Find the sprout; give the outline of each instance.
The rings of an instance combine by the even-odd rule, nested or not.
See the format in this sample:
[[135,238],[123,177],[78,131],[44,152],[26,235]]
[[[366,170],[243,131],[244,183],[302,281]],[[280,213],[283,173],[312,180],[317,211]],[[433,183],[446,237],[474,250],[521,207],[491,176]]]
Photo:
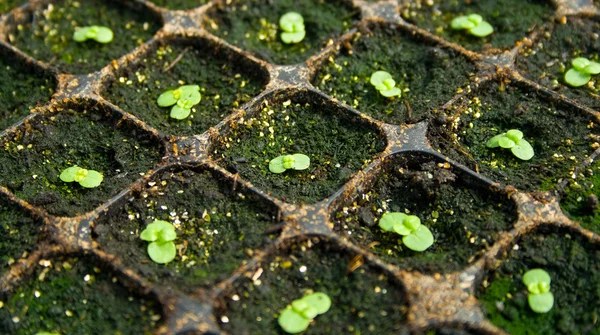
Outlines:
[[518,158],[525,160],[529,160],[534,156],[534,152],[532,147],[529,142],[523,139],[523,134],[520,130],[512,129],[504,133],[500,134],[493,137],[485,144],[489,148],[494,148],[499,146],[506,149],[511,149],[511,152]]
[[174,259],[176,255],[176,248],[174,242],[177,236],[174,226],[170,223],[165,221],[156,220],[151,223],[141,232],[140,237],[143,240],[150,242],[147,249],[148,254],[153,261],[160,264],[168,263]]
[[280,28],[282,31],[281,35],[281,39],[284,43],[288,44],[292,44],[301,42],[304,38],[306,34],[304,23],[304,20],[301,14],[294,12],[288,12],[280,17],[279,24]]
[[319,292],[317,292],[293,301],[291,305],[288,305],[286,309],[281,312],[278,321],[279,324],[285,332],[292,334],[299,333],[307,329],[309,324],[315,317],[328,311],[331,306],[331,300],[327,294]]
[[89,26],[85,27],[82,27],[76,30],[73,35],[73,39],[77,42],[84,42],[89,39],[92,39],[99,43],[103,43],[104,44],[108,43],[112,41],[114,36],[113,32],[110,28],[102,26]]
[[191,108],[201,101],[200,87],[197,85],[185,85],[175,89],[166,91],[159,96],[156,103],[161,107],[166,107],[173,106],[170,113],[170,117],[176,119],[181,120],[187,118],[191,112]]
[[376,71],[371,75],[370,82],[379,92],[379,93],[385,97],[392,97],[396,96],[401,97],[401,91],[399,88],[395,87],[396,83],[392,78],[391,74],[387,72],[383,71]]
[[522,281],[526,286],[529,293],[528,296],[528,302],[531,309],[537,313],[547,313],[553,307],[554,301],[554,297],[550,290],[550,285],[551,279],[549,274],[545,270],[537,268],[527,271],[524,275]]
[[572,64],[573,68],[568,70],[565,74],[564,78],[566,83],[573,87],[579,87],[584,85],[588,83],[591,78],[591,75],[595,75],[600,73],[600,63],[592,61],[582,57],[579,57],[572,60]]
[[277,173],[277,174],[285,172],[288,169],[300,170],[304,170],[308,168],[310,164],[310,158],[303,154],[293,154],[291,155],[285,155],[279,156],[271,160],[269,164],[269,170],[273,173]]
[[471,15],[461,16],[457,17],[452,20],[451,25],[452,29],[459,30],[465,30],[472,35],[478,37],[485,37],[491,34],[494,30],[492,26],[487,22],[483,20],[482,16],[478,14],[469,14]]
[[89,170],[76,166],[72,166],[62,171],[59,177],[62,181],[69,183],[74,181],[79,183],[82,187],[87,188],[94,188],[99,186],[103,182],[103,177],[101,173],[97,171],[93,170]]
[[422,225],[420,220],[417,216],[404,214],[399,212],[388,212],[382,216],[379,223],[379,227],[384,231],[397,233],[403,236],[402,240],[404,245],[410,249],[416,251],[423,251],[430,247],[433,244],[434,240],[432,233],[426,226]]

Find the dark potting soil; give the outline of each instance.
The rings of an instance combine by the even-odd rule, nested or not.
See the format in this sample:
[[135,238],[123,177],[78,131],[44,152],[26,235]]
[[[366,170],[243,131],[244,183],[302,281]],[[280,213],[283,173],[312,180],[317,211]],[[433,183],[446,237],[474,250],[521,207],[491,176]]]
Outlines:
[[[296,203],[300,202],[314,203],[331,195],[336,191],[369,161],[385,148],[385,143],[380,134],[370,126],[352,115],[327,102],[323,104],[317,102],[316,95],[311,104],[302,104],[289,101],[271,106],[264,104],[258,115],[249,116],[240,123],[236,120],[232,124],[231,133],[222,137],[220,147],[216,148],[214,158],[232,172],[251,182],[260,189],[287,202]],[[270,173],[268,162],[282,154],[302,153],[310,157],[311,163],[308,169],[300,171],[290,169],[280,174]]]
[[158,6],[172,10],[184,10],[196,8],[208,3],[208,0],[148,0]]
[[[226,183],[215,174],[205,171],[196,172],[188,170],[178,172],[165,172],[149,184],[147,188],[136,194],[97,225],[94,231],[101,248],[120,257],[128,266],[139,269],[145,278],[163,285],[167,284],[187,292],[191,291],[199,287],[212,285],[228,277],[246,260],[250,259],[254,250],[270,242],[274,235],[265,234],[266,229],[276,224],[277,213],[273,206],[245,191],[232,187],[231,183]],[[175,260],[165,265],[154,263],[147,254],[148,243],[140,239],[139,235],[153,220],[165,220],[175,225],[178,237],[175,241],[178,252]]]
[[[429,46],[422,41],[407,36],[396,29],[388,27],[376,27],[370,32],[363,32],[350,49],[344,49],[334,58],[330,58],[328,63],[316,77],[313,84],[327,94],[381,121],[396,124],[419,121],[426,117],[430,111],[446,103],[460,87],[468,83],[468,78],[474,71],[474,66],[465,58],[450,49]],[[379,70],[389,72],[403,92],[401,97],[390,99],[382,96],[369,82],[372,73]]]
[[600,235],[600,213],[598,210],[598,197],[600,197],[600,162],[597,162],[578,174],[578,178],[572,181],[565,191],[560,203],[562,208],[570,218],[580,223],[584,227]]
[[[446,111],[448,122],[444,127],[434,127],[430,133],[433,145],[451,158],[461,162],[496,182],[512,185],[523,191],[547,190],[553,188],[561,179],[570,177],[576,165],[580,164],[593,150],[591,135],[597,136],[598,130],[591,118],[574,109],[552,101],[526,89],[504,84],[498,85],[485,85],[475,92],[462,98],[451,108]],[[523,132],[525,139],[532,145],[535,155],[531,160],[525,161],[517,158],[508,150],[500,148],[487,149],[486,144],[490,138],[511,129],[517,129]],[[443,134],[450,131],[457,135]]]
[[[470,50],[478,51],[492,49],[508,49],[514,47],[516,43],[526,37],[535,27],[539,27],[550,19],[555,12],[549,0],[500,0],[496,1],[474,0],[420,0],[405,7],[401,13],[404,18],[424,29],[441,36],[448,40],[459,44]],[[450,24],[455,17],[470,14],[479,14],[494,28],[494,32],[485,38],[475,37],[463,31],[451,29]],[[518,9],[517,15],[510,11],[514,9]]]
[[316,317],[304,334],[393,334],[405,329],[403,325],[407,309],[403,289],[393,282],[384,274],[365,264],[350,273],[346,271],[355,256],[351,253],[338,251],[328,246],[323,241],[313,240],[290,246],[289,253],[281,254],[262,264],[257,273],[262,273],[253,280],[244,276],[233,291],[223,298],[222,308],[217,310],[217,318],[221,323],[221,327],[230,334],[246,335],[251,334],[286,334],[276,322],[280,311],[293,301],[311,292],[324,292],[332,299],[330,311]]
[[[497,270],[484,280],[479,297],[484,311],[491,322],[512,334],[523,334],[527,335],[540,334],[582,334],[595,335],[600,334],[600,329],[597,324],[600,313],[600,249],[575,233],[554,230],[543,234],[531,234],[522,238],[509,253],[509,258],[503,262]],[[548,313],[540,314],[533,312],[528,305],[526,288],[522,281],[522,275],[528,270],[541,267],[550,274],[551,279],[550,290],[554,296],[554,306]]]
[[[31,13],[28,22],[18,25],[16,29],[9,34],[9,39],[16,47],[35,58],[55,66],[59,71],[76,74],[84,74],[97,71],[109,64],[114,60],[132,51],[138,46],[151,38],[161,25],[160,20],[142,5],[138,3],[134,8],[117,1],[91,0],[82,2],[74,0],[65,0],[54,4],[40,6]],[[76,27],[83,27],[93,25],[106,26],[114,31],[114,40],[107,44],[102,44],[92,40],[80,43],[73,41],[73,34]]]
[[21,5],[25,3],[27,1],[25,0],[4,0],[0,2],[0,14],[5,13],[16,7]]
[[41,260],[32,277],[16,288],[11,297],[3,303],[3,308],[0,308],[0,333],[9,335],[30,335],[45,332],[74,335],[98,335],[111,334],[134,335],[151,335],[161,317],[154,301],[142,298],[130,292],[120,284],[118,279],[114,277],[105,269],[93,266],[84,259],[66,258],[59,258],[52,260]]
[[[335,224],[334,230],[344,237],[376,254],[384,260],[410,271],[415,270],[425,273],[447,273],[461,270],[471,263],[495,241],[499,232],[510,230],[516,218],[515,205],[504,195],[495,193],[469,177],[451,168],[449,164],[425,160],[415,157],[407,157],[399,156],[388,162],[382,174],[368,192],[361,195],[354,203],[343,206],[333,217]],[[382,231],[377,222],[385,212],[400,212],[418,216],[423,224],[430,229],[434,237],[434,244],[423,252],[417,252],[404,247],[401,235]],[[405,163],[410,159],[412,164]]]
[[[258,69],[242,64],[233,62],[222,52],[215,52],[214,46],[200,42],[195,45],[162,45],[147,54],[131,68],[120,74],[116,80],[106,90],[105,97],[125,111],[133,114],[161,132],[181,136],[199,134],[218,123],[232,112],[232,108],[237,108],[260,93],[265,84],[265,79]],[[165,91],[192,84],[200,85],[202,100],[193,109],[192,113],[187,119],[179,120],[169,117],[171,107],[164,108],[157,105],[157,98]]]
[[[3,141],[3,147],[0,151],[0,184],[8,188],[19,197],[46,210],[51,214],[61,216],[73,216],[92,210],[138,179],[160,161],[163,151],[159,144],[144,132],[120,121],[119,115],[103,111],[96,107],[88,108],[78,107],[74,109],[67,109],[56,114],[42,116],[22,126],[14,133],[9,134]],[[75,183],[65,183],[58,178],[63,169],[74,165],[101,172],[105,179],[98,188],[86,189]]]
[[[205,23],[206,28],[226,41],[252,53],[256,56],[269,62],[279,64],[293,64],[303,62],[323,48],[330,40],[339,36],[350,29],[353,21],[358,18],[359,10],[350,7],[348,2],[339,0],[334,1],[316,0],[279,0],[274,2],[255,0],[241,0],[229,5],[218,8]],[[280,40],[279,18],[284,14],[291,11],[298,12],[304,17],[306,36],[300,43],[292,44],[285,44]]]
[[5,199],[0,199],[0,216],[1,220],[0,225],[0,276],[18,259],[26,257],[29,253],[35,249],[41,230],[42,222],[33,218],[22,210],[18,209],[15,205],[9,204]]

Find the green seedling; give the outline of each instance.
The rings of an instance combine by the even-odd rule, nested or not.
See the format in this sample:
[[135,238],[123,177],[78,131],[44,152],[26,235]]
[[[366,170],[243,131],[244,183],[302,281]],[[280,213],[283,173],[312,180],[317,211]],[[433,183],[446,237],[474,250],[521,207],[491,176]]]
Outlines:
[[76,30],[73,35],[73,39],[77,42],[84,42],[89,39],[95,40],[96,42],[104,44],[109,43],[113,40],[114,35],[112,30],[110,28],[102,26],[88,26],[86,27],[82,27]]
[[140,237],[143,240],[150,242],[147,249],[148,254],[153,261],[159,264],[164,264],[173,260],[176,255],[176,249],[174,241],[176,239],[177,235],[175,231],[175,227],[170,223],[162,220],[156,220],[151,223],[141,232]]
[[299,333],[307,329],[310,323],[315,317],[328,311],[331,306],[331,300],[327,294],[319,292],[317,292],[293,301],[291,305],[287,306],[280,314],[278,321],[279,324],[285,332],[292,334]]
[[186,118],[190,115],[192,107],[198,104],[201,100],[200,87],[197,85],[185,85],[175,89],[166,91],[159,96],[156,103],[161,107],[168,107],[173,106],[170,113],[170,117],[176,119],[181,120]]
[[281,31],[281,39],[284,43],[289,44],[293,44],[301,42],[305,38],[306,34],[304,23],[304,20],[301,14],[294,12],[288,12],[280,17],[279,24]]
[[399,88],[395,87],[396,83],[392,77],[388,72],[382,71],[376,71],[371,75],[370,82],[379,92],[382,96],[390,98],[396,96],[401,97],[401,91]]
[[545,270],[537,268],[527,271],[524,275],[522,281],[526,285],[528,292],[528,302],[531,309],[537,313],[547,313],[553,307],[554,301],[554,297],[550,290],[551,277]]
[[68,183],[73,182],[78,182],[82,187],[87,188],[93,188],[97,187],[101,184],[103,180],[103,176],[100,172],[93,170],[89,170],[76,166],[72,166],[62,171],[59,177],[61,180]]
[[592,75],[600,74],[600,63],[588,60],[587,58],[579,57],[572,60],[571,65],[572,63],[573,68],[568,70],[565,74],[564,78],[566,83],[573,87],[579,87],[587,84],[590,80]]
[[60,335],[59,333],[55,333],[43,331],[39,331],[41,332],[38,332],[34,335]]
[[523,138],[523,134],[520,130],[512,129],[504,133],[500,134],[493,137],[485,144],[489,148],[501,147],[506,149],[510,149],[513,154],[518,158],[523,160],[527,160],[531,159],[534,155],[534,151],[530,143]]
[[291,155],[285,155],[279,156],[271,160],[269,164],[269,170],[273,173],[282,173],[289,169],[300,170],[304,170],[308,168],[310,164],[310,158],[303,154],[293,154]]
[[404,245],[411,250],[421,252],[427,249],[433,244],[434,240],[432,233],[426,226],[422,225],[420,220],[417,216],[404,214],[399,212],[390,212],[384,214],[379,221],[379,226],[383,231],[390,232],[394,232],[403,236],[402,240]]
[[465,30],[470,34],[477,37],[485,37],[493,33],[494,31],[493,27],[487,22],[483,20],[482,16],[478,14],[471,14],[469,15],[461,16],[454,18],[451,22],[451,28],[455,30]]

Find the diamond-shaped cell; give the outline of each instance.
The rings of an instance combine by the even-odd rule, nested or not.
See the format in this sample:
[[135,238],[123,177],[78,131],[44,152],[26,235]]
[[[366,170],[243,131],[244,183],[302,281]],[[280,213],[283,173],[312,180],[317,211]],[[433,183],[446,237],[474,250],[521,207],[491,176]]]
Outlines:
[[[160,27],[161,21],[158,15],[150,11],[143,4],[132,1],[114,1],[92,0],[83,2],[74,0],[43,2],[32,4],[29,10],[23,15],[18,16],[8,32],[8,40],[18,48],[34,58],[56,67],[61,72],[77,74],[85,74],[99,70],[116,59],[132,51],[147,40],[151,38]],[[91,40],[83,42],[77,42],[73,40],[73,35],[76,29],[92,25],[105,26],[111,29],[114,33],[114,38],[112,42],[104,44]]]
[[[377,25],[371,28],[371,34],[360,34],[357,41],[353,42],[351,49],[345,48],[337,55],[331,58],[313,80],[313,84],[327,94],[377,119],[394,124],[419,121],[426,117],[429,111],[441,106],[449,100],[461,86],[467,85],[469,76],[476,69],[467,59],[451,49],[434,46],[415,35],[410,35],[392,26]],[[391,74],[398,88],[402,89],[402,95],[393,99],[382,96],[370,82],[370,76],[376,71],[385,71]]]
[[[523,191],[544,191],[553,188],[561,179],[571,177],[575,167],[585,160],[593,150],[592,145],[599,133],[597,125],[591,117],[578,110],[559,102],[555,102],[528,88],[510,84],[490,84],[462,98],[446,110],[448,122],[439,127],[433,127],[430,132],[432,144],[448,156],[463,163],[496,182],[512,185]],[[513,155],[510,149],[490,148],[486,146],[488,139],[512,129],[520,130],[524,135],[524,139],[530,143],[534,151],[534,156],[529,160],[522,160]]]
[[[162,145],[147,132],[122,119],[120,114],[113,112],[98,105],[82,103],[78,105],[63,106],[58,113],[40,114],[6,135],[2,140],[2,148],[0,152],[0,183],[21,198],[34,205],[42,208],[51,214],[61,216],[75,216],[92,210],[130,185],[160,161],[163,150]],[[76,183],[66,183],[60,180],[59,176],[63,170],[73,165],[98,171],[103,174],[104,179],[101,185],[95,188],[85,188]]]
[[[208,30],[232,44],[236,45],[260,58],[272,63],[288,65],[303,62],[320,51],[331,39],[339,36],[350,29],[353,22],[358,18],[359,10],[351,7],[350,2],[339,0],[333,1],[311,0],[282,0],[273,2],[260,0],[242,0],[234,1],[230,4],[219,4],[206,18],[205,26]],[[306,35],[301,42],[293,44],[284,44],[280,37],[279,19],[284,14],[292,11],[301,14],[304,19]]]
[[[228,133],[223,134],[213,150],[213,159],[220,164],[269,194],[290,203],[314,203],[333,194],[358,171],[385,148],[385,140],[381,134],[374,126],[316,93],[309,91],[290,95],[284,94],[274,97],[274,101],[265,101],[243,118],[232,121]],[[310,166],[304,170],[295,170],[291,169],[279,174],[269,172],[269,161],[281,155],[297,153],[306,154],[310,159]]]
[[361,256],[340,249],[321,240],[314,239],[296,243],[258,264],[257,268],[234,283],[234,287],[221,297],[216,313],[222,329],[230,334],[283,334],[276,317],[293,301],[313,292],[322,292],[328,295],[332,301],[331,307],[327,312],[316,317],[305,332],[307,334],[391,334],[406,330],[404,325],[407,309],[404,289],[387,274],[368,264],[361,262]]
[[600,26],[600,22],[590,19],[575,17],[568,17],[566,24],[555,24],[548,34],[543,35],[542,40],[530,47],[523,48],[517,59],[517,68],[526,77],[579,102],[592,108],[597,108],[600,104],[600,83],[596,82],[598,76],[593,76],[589,83],[580,87],[570,87],[564,80],[565,72],[573,68],[571,61],[579,56],[598,62],[600,50],[600,40],[596,38]]
[[[335,224],[334,229],[338,234],[367,249],[386,261],[408,270],[415,270],[425,273],[448,273],[461,270],[476,260],[478,256],[493,244],[499,232],[510,230],[516,218],[515,204],[504,195],[491,191],[488,185],[472,176],[453,167],[445,162],[440,162],[427,156],[410,154],[397,156],[385,162],[385,166],[368,191],[361,194],[351,203],[343,204],[332,218]],[[385,232],[377,225],[381,217],[385,212],[399,212],[417,216],[432,233],[434,237],[434,244],[423,252],[412,251],[403,245],[402,236],[393,232]]]
[[[158,175],[143,189],[135,194],[123,204],[116,205],[96,225],[94,232],[95,239],[102,249],[115,255],[131,268],[135,268],[149,280],[187,292],[212,285],[227,278],[245,261],[249,259],[255,250],[270,243],[276,234],[267,234],[266,230],[276,224],[278,212],[274,206],[255,195],[242,189],[233,181],[227,181],[219,174],[205,170],[165,171]],[[153,220],[161,220],[169,222],[174,225],[178,236],[174,242],[177,249],[177,257],[166,265],[154,263],[147,254],[148,242],[141,240],[139,235]]]
[[[149,51],[131,66],[117,73],[103,94],[107,99],[125,111],[133,114],[161,132],[179,136],[199,134],[221,121],[235,108],[250,100],[261,92],[266,83],[268,75],[264,69],[228,49],[205,40],[174,41],[168,44],[164,41],[154,44]],[[158,107],[157,98],[165,91],[178,88],[183,85],[200,85],[201,101],[192,110],[191,115],[181,121],[169,116],[172,107]]]
[[197,8],[209,2],[208,0],[148,0],[151,2],[161,7],[171,10],[184,10]]
[[[508,254],[508,259],[501,262],[499,268],[484,278],[478,297],[489,321],[511,334],[598,334],[598,320],[600,313],[600,246],[590,242],[584,237],[573,231],[544,228],[520,238]],[[541,314],[533,312],[528,305],[528,291],[522,280],[524,272],[537,268],[545,270],[551,276],[550,291],[554,297],[554,305],[548,313]]]
[[152,334],[162,316],[155,299],[142,297],[124,287],[120,280],[105,267],[96,265],[91,258],[55,257],[41,260],[35,266],[32,276],[19,285],[2,303],[4,308],[0,308],[0,334],[26,335],[47,333],[80,335],[99,334]]
[[572,180],[562,195],[560,203],[562,209],[570,218],[580,223],[584,227],[600,235],[600,216],[598,199],[600,196],[600,163],[598,161],[584,169],[577,175],[576,179]]
[[5,13],[16,7],[25,3],[27,1],[25,0],[4,0],[0,2],[0,14],[1,14]]
[[[487,1],[438,0],[419,0],[405,4],[401,12],[402,17],[422,28],[439,35],[468,49],[476,51],[512,48],[535,28],[548,21],[554,15],[554,9],[550,0],[511,0]],[[451,28],[451,22],[455,17],[472,14],[480,14],[495,30],[492,34],[484,38],[472,36],[465,30],[455,30]],[[518,8],[519,15],[507,15],[507,8]]]

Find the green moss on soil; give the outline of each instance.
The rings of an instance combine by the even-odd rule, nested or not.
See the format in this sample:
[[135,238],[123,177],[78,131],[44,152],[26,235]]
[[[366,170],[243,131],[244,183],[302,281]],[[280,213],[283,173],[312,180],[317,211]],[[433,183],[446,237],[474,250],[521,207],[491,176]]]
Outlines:
[[[508,260],[504,261],[498,270],[485,280],[479,296],[484,311],[491,322],[512,334],[532,335],[537,334],[582,334],[595,335],[600,334],[598,323],[600,315],[600,252],[599,248],[583,240],[580,236],[563,231],[557,231],[547,235],[536,234],[527,236],[517,243],[519,249],[513,248],[510,252]],[[530,310],[527,301],[527,292],[522,280],[523,273],[532,268],[541,268],[547,271],[552,278],[551,289],[555,299],[554,307],[547,314],[538,314]]]
[[405,329],[403,325],[407,308],[405,304],[403,290],[384,275],[365,264],[348,275],[347,268],[353,257],[351,254],[339,252],[321,245],[325,242],[314,241],[292,246],[289,253],[275,257],[268,263],[262,263],[263,274],[255,281],[244,277],[231,294],[224,298],[224,308],[217,311],[217,319],[221,321],[221,327],[230,334],[285,334],[277,323],[278,314],[291,302],[310,292],[323,292],[329,295],[332,300],[332,305],[329,311],[317,317],[303,334],[393,334]]
[[23,0],[3,0],[1,1],[0,2],[0,14],[5,13],[16,7],[21,5],[25,3],[27,1]]
[[[570,177],[575,166],[581,163],[593,151],[591,135],[597,136],[598,129],[591,119],[580,112],[561,104],[551,102],[541,96],[527,90],[511,86],[488,85],[477,92],[463,98],[447,111],[448,116],[461,115],[442,128],[434,128],[431,133],[434,147],[440,148],[444,154],[467,165],[496,182],[512,185],[523,191],[543,191],[553,188],[561,179]],[[524,137],[534,148],[535,155],[529,162],[518,159],[509,150],[498,148],[491,149],[486,147],[486,143],[491,137],[511,129],[519,129],[524,133]]]
[[172,10],[183,10],[197,8],[209,2],[206,0],[148,0],[158,6],[160,6]]
[[[347,114],[343,114],[334,107],[327,105],[296,104],[289,100],[282,105],[264,106],[255,117],[248,117],[241,124],[236,121],[232,125],[231,133],[221,138],[221,146],[216,149],[215,158],[228,169],[244,178],[260,189],[285,201],[295,203],[301,202],[314,203],[331,195],[340,188],[356,172],[385,148],[384,138],[370,126]],[[302,153],[310,157],[311,163],[308,169],[301,171],[289,170],[281,174],[271,173],[268,168],[269,160],[287,153]]]
[[2,218],[0,224],[0,277],[7,268],[20,258],[24,257],[36,247],[36,242],[40,233],[40,229],[42,224],[40,220],[35,220],[23,211],[19,209],[14,205],[10,204],[3,198],[0,202],[0,217]]
[[72,259],[58,259],[53,261],[45,260],[43,265],[38,265],[33,276],[23,284],[18,287],[0,310],[0,334],[29,335],[44,331],[62,334],[77,335],[99,335],[112,334],[151,335],[160,317],[154,301],[141,298],[130,292],[119,284],[117,279],[103,269],[95,267],[84,260]]
[[[426,273],[446,273],[462,270],[497,240],[498,232],[510,230],[516,218],[515,205],[504,196],[494,193],[463,175],[458,174],[447,165],[425,161],[408,165],[402,157],[391,161],[369,192],[364,193],[357,201],[334,214],[335,231],[376,254],[386,261],[408,270],[415,270]],[[378,226],[379,220],[384,212],[402,212],[417,216],[433,232],[435,243],[424,252],[416,252],[404,247],[401,235],[384,232]],[[415,156],[407,159],[419,161]]]
[[[145,133],[128,126],[126,121],[116,125],[119,120],[119,115],[105,114],[94,108],[87,110],[79,108],[75,110],[69,109],[54,115],[43,118],[41,123],[34,121],[22,127],[15,133],[4,139],[0,155],[0,184],[7,187],[19,197],[46,210],[53,215],[66,216],[73,216],[92,210],[131,184],[160,161],[162,154],[160,146]],[[96,170],[103,174],[105,180],[98,188],[86,189],[75,183],[64,183],[59,178],[60,173],[66,168],[73,165]]]
[[[47,5],[33,11],[27,22],[20,25],[11,34],[10,40],[16,47],[37,59],[48,63],[56,67],[62,72],[77,74],[85,74],[100,70],[112,61],[132,51],[138,46],[151,38],[160,27],[160,21],[148,11],[130,8],[120,2],[93,0],[83,2],[74,0],[66,0],[59,3]],[[91,40],[81,43],[75,42],[72,37],[76,27],[92,26],[91,25],[107,26],[114,31],[114,40],[108,44],[101,44]]]
[[25,117],[30,113],[30,109],[47,103],[52,95],[56,86],[56,80],[53,76],[36,71],[16,61],[12,58],[0,53],[0,129],[4,129],[15,123]]
[[[231,113],[231,109],[239,107],[261,92],[265,82],[258,72],[240,64],[233,63],[222,54],[214,52],[212,46],[200,45],[196,47],[192,46],[176,45],[172,46],[160,46],[137,63],[139,65],[119,75],[118,79],[106,91],[106,98],[126,111],[135,115],[161,132],[179,136],[199,134],[215,125]],[[191,116],[184,120],[177,120],[169,117],[171,108],[161,108],[156,104],[157,97],[166,90],[176,88],[185,84],[196,84],[201,87],[202,101],[193,108]]]
[[[450,99],[460,86],[464,86],[468,81],[468,76],[474,71],[474,67],[464,58],[452,50],[428,46],[421,41],[404,36],[402,32],[392,28],[384,27],[373,29],[374,35],[362,35],[350,50],[345,49],[334,58],[330,58],[328,63],[317,76],[314,83],[319,89],[337,99],[379,120],[396,124],[419,121],[426,117],[429,111],[442,105]],[[403,91],[402,97],[391,99],[383,97],[369,82],[371,74],[379,70],[389,72]]]
[[572,181],[566,190],[564,195],[561,200],[561,207],[571,219],[580,222],[583,227],[600,234],[600,213],[594,199],[589,199],[590,196],[600,197],[600,163],[595,163],[579,174],[577,179]]
[[[497,1],[475,0],[420,0],[407,6],[401,13],[403,17],[422,28],[439,35],[468,49],[479,51],[491,48],[498,49],[506,49],[514,47],[517,42],[528,36],[532,29],[541,25],[552,17],[554,10],[549,0],[501,0]],[[484,20],[490,23],[494,29],[494,33],[484,38],[475,37],[463,31],[455,31],[449,26],[452,19],[458,16],[471,14],[473,13],[480,14]],[[518,15],[512,11],[518,8]],[[434,3],[429,6],[425,3]]]
[[[350,29],[352,22],[358,18],[359,9],[352,9],[345,1],[305,0],[300,1],[290,0],[267,1],[253,0],[242,0],[220,8],[213,13],[205,24],[210,31],[229,42],[242,48],[267,61],[278,64],[291,64],[303,62],[323,48],[330,39],[338,37]],[[291,11],[299,12],[304,18],[306,36],[299,44],[285,44],[280,40],[279,19],[282,15]]]
[[594,61],[599,61],[600,51],[600,41],[598,33],[600,29],[600,23],[596,21],[574,17],[568,17],[566,24],[556,24],[553,30],[547,32],[543,39],[531,48],[524,48],[517,60],[517,68],[528,78],[592,108],[600,108],[600,83],[597,76],[593,76],[592,80],[586,85],[578,88],[570,87],[564,81],[564,73],[572,68],[571,61],[578,57],[584,57]]
[[[139,268],[144,277],[152,281],[170,285],[181,290],[190,291],[199,287],[212,285],[228,277],[240,266],[242,262],[251,258],[252,252],[274,237],[265,234],[265,230],[275,224],[276,210],[255,196],[238,189],[232,189],[232,185],[223,181],[209,172],[195,172],[186,170],[178,173],[167,172],[150,185],[152,186],[138,194],[115,212],[110,214],[104,221],[95,228],[97,239],[103,249],[117,255],[130,267]],[[166,265],[157,264],[151,261],[147,253],[148,243],[139,238],[140,232],[155,219],[168,221],[175,224],[178,236],[175,242],[179,252],[174,261]]]

